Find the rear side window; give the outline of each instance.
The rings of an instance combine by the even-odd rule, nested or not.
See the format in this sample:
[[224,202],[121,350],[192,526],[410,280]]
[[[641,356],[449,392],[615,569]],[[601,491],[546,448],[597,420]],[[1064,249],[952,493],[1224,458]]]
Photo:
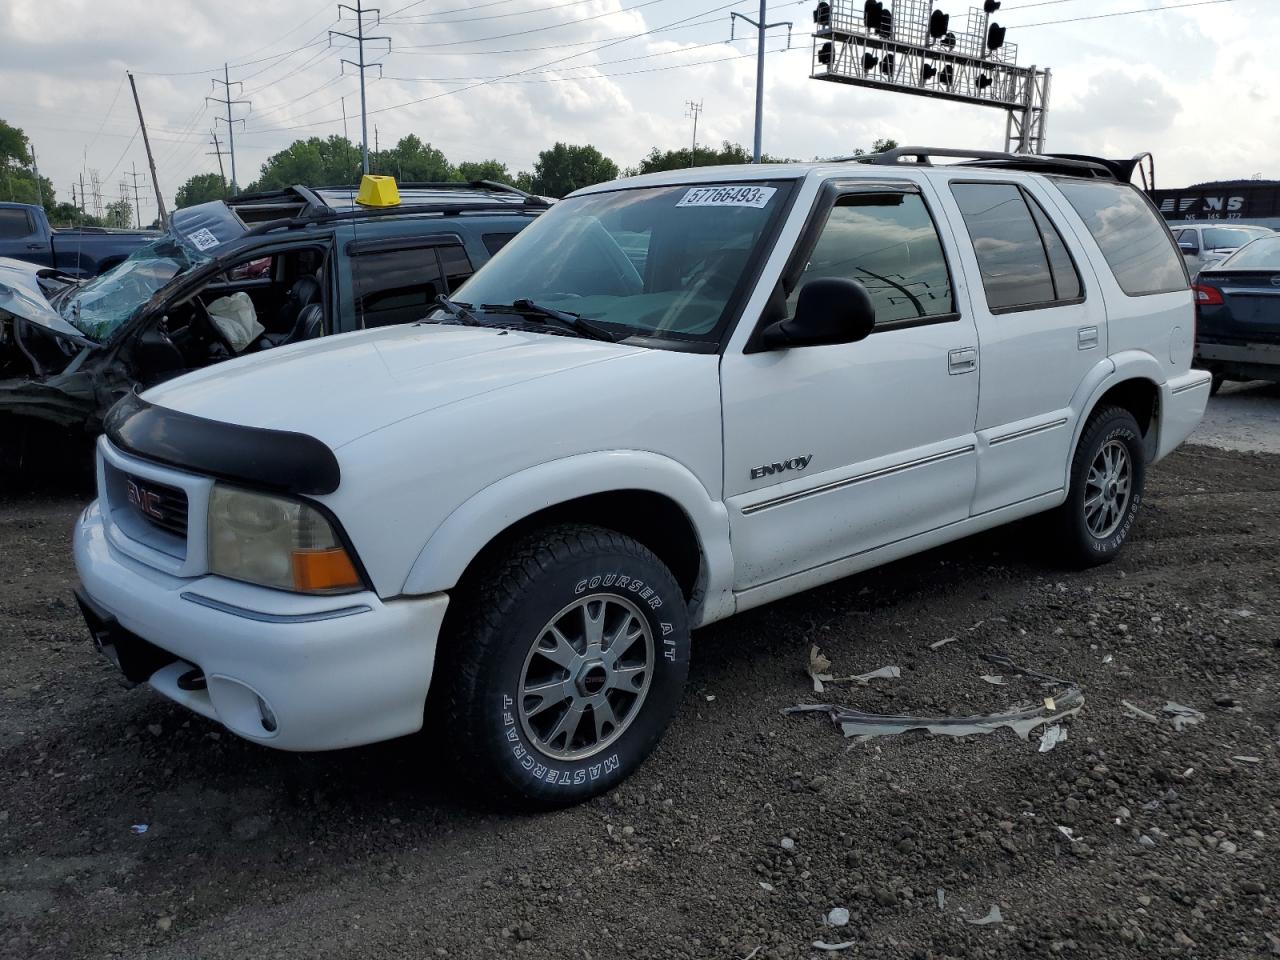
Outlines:
[[919,194],[853,194],[837,199],[805,268],[788,301],[788,315],[793,315],[798,293],[806,281],[817,278],[840,277],[857,280],[867,288],[875,307],[876,325],[952,314],[954,310],[949,274],[937,230]]
[[1060,233],[1036,201],[1014,184],[1003,183],[953,182],[951,188],[975,250],[989,309],[996,313],[1078,301],[1082,294],[1081,281]]
[[1164,225],[1145,198],[1132,185],[1098,181],[1055,179],[1056,185],[1079,215],[1095,240],[1123,292],[1131,297],[1184,290],[1188,288],[1188,281],[1180,251],[1172,242]]
[[353,257],[351,262],[356,312],[365,328],[412,322],[425,317],[434,304],[436,296],[445,292],[435,249],[430,246],[406,249],[373,252]]
[[516,234],[513,231],[508,233],[487,233],[482,235],[482,241],[489,254],[493,255],[500,251]]
[[14,239],[26,237],[35,232],[28,213],[24,210],[15,208],[0,209],[0,239]]

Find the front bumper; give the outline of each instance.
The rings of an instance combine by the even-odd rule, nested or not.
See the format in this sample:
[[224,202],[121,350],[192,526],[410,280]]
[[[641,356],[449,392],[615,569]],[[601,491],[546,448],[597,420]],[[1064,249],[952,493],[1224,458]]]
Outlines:
[[147,566],[119,551],[108,540],[97,501],[83,512],[74,533],[74,555],[82,586],[79,596],[95,640],[134,679],[145,679],[155,690],[249,740],[285,750],[304,751],[335,749],[393,738],[421,729],[437,639],[449,598],[441,594],[385,602],[371,592],[329,597],[297,595],[211,576],[181,578]]

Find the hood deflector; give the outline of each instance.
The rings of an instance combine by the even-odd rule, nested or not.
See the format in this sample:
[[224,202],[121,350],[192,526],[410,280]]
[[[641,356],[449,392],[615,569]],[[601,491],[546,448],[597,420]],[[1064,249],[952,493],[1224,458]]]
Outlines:
[[212,420],[150,404],[132,392],[114,405],[105,418],[104,429],[109,440],[122,451],[173,467],[256,488],[299,495],[323,495],[335,492],[340,484],[340,468],[334,452],[319,439],[302,433],[247,426]]

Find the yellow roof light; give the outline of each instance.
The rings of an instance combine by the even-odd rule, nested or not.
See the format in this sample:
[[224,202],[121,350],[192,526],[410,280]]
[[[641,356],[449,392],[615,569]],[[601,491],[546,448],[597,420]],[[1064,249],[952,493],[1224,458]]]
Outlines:
[[373,207],[387,207],[400,205],[400,198],[395,178],[390,176],[366,174],[362,178],[356,200],[357,204]]

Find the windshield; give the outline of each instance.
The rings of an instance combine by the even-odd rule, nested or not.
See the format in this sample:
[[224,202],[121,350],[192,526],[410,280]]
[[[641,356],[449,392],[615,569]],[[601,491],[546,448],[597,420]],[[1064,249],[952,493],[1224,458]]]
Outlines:
[[103,343],[143,304],[155,293],[175,277],[211,259],[184,241],[170,235],[161,238],[137,250],[123,262],[79,287],[68,291],[56,305],[62,316],[88,337]]
[[1218,269],[1247,269],[1280,270],[1280,236],[1273,236],[1256,239],[1249,243],[1218,265]]
[[1236,248],[1260,236],[1264,236],[1266,231],[1259,229],[1254,230],[1238,228],[1213,228],[1204,228],[1203,233],[1204,246],[1212,250]]
[[682,340],[714,340],[755,253],[783,207],[789,184],[781,182],[717,184],[628,189],[575,197],[560,202],[512,240],[459,290],[454,298],[478,309],[526,300],[590,320],[622,337],[635,335]]

